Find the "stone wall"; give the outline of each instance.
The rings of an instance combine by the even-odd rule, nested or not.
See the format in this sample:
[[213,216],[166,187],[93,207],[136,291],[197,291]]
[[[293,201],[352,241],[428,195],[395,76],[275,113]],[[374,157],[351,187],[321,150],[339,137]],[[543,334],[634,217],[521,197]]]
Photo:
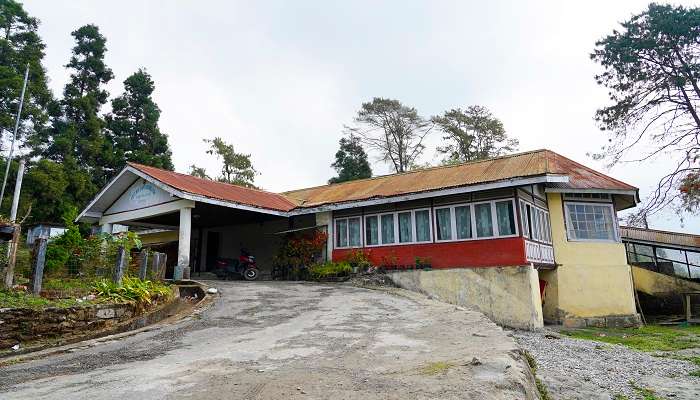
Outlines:
[[537,273],[532,266],[513,267],[465,268],[403,271],[387,274],[397,286],[426,294],[442,301],[476,309],[500,325],[522,329],[533,330],[543,328],[543,320]]

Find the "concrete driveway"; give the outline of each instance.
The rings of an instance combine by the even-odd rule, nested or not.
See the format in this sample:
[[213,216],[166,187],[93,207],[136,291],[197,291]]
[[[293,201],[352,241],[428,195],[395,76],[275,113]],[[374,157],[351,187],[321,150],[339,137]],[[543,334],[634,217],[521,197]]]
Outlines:
[[535,396],[531,378],[512,338],[481,314],[434,301],[406,292],[396,294],[341,285],[268,282],[209,282],[220,289],[221,295],[210,308],[195,318],[118,340],[104,341],[89,347],[78,347],[67,353],[0,368],[0,399],[263,399],[526,399]]

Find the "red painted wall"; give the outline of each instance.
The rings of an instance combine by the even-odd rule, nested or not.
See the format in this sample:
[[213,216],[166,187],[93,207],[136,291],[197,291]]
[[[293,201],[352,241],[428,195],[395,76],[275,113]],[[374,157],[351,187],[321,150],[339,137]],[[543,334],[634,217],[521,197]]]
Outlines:
[[367,254],[374,265],[386,265],[388,260],[396,258],[396,264],[402,266],[410,266],[415,265],[415,257],[430,258],[433,268],[476,267],[505,266],[523,265],[527,263],[525,255],[525,243],[522,237],[454,242],[371,247],[360,249],[333,249],[333,261],[341,261],[354,251],[362,250]]

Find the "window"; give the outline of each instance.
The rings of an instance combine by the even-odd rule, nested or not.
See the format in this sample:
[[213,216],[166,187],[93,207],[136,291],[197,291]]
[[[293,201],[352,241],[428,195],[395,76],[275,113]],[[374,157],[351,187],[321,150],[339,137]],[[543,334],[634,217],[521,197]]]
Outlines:
[[366,242],[364,242],[368,245],[379,245],[378,224],[378,216],[368,216],[365,220]]
[[513,202],[509,200],[504,201],[499,201],[495,203],[498,228],[499,235],[503,236],[508,235],[514,235],[516,230],[515,227],[515,219],[513,207]]
[[451,208],[441,208],[436,210],[436,220],[437,236],[437,240],[452,240],[451,215]]
[[565,205],[567,224],[567,233],[569,240],[587,240],[610,241],[618,241],[617,226],[617,222],[615,218],[615,212],[611,204],[581,203],[566,202]]
[[408,212],[404,212],[398,213],[399,235],[399,243],[408,243],[413,242],[412,214],[409,210]]
[[430,242],[432,239],[432,231],[430,213],[429,209],[421,209],[417,210],[410,210],[374,215],[365,216],[365,242],[367,246],[372,246],[413,243],[422,242]]
[[493,227],[493,220],[492,216],[491,203],[481,203],[474,206],[475,210],[476,232],[477,237],[489,237],[494,236]]
[[431,241],[431,229],[430,214],[429,210],[418,210],[414,212],[416,235],[416,242],[427,242]]
[[472,237],[471,216],[470,206],[456,206],[455,209],[456,231],[456,239],[469,239]]
[[539,242],[550,243],[552,242],[549,214],[546,210],[542,209],[522,200],[520,201],[521,216],[521,222],[523,230],[523,236]]
[[361,217],[352,217],[350,218],[335,219],[335,247],[339,248],[354,247],[361,247]]

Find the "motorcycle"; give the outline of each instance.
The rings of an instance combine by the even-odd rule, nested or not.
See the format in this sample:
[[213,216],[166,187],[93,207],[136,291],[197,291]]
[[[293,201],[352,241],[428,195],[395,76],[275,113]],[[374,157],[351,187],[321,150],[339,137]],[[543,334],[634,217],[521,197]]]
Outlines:
[[226,258],[217,258],[216,263],[216,267],[214,271],[218,278],[223,280],[238,279],[242,278],[249,281],[253,281],[257,279],[259,275],[259,271],[256,264],[255,257],[251,255],[247,250],[241,248],[241,254],[238,259]]

